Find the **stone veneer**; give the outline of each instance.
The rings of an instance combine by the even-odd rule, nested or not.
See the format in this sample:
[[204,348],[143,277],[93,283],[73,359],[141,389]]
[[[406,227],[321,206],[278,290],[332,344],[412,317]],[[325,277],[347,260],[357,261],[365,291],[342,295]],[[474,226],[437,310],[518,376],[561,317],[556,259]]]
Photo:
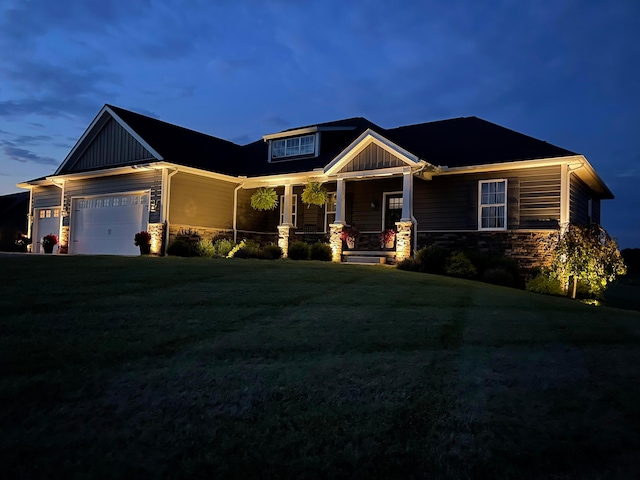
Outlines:
[[220,238],[233,238],[233,231],[228,229],[201,227],[194,227],[187,225],[175,224],[171,224],[169,228],[169,243],[173,242],[178,236],[196,236],[202,239],[212,240]]
[[281,249],[283,258],[287,258],[288,256],[289,236],[291,227],[287,225],[281,225],[277,227],[278,229],[278,245]]
[[154,255],[160,255],[164,252],[163,243],[165,229],[165,225],[162,223],[156,223],[154,224],[148,224],[148,232],[151,236],[150,253]]
[[411,221],[407,222],[396,222],[397,229],[396,238],[396,261],[399,262],[410,257],[412,252],[411,247],[412,227],[413,225]]
[[330,245],[332,253],[332,262],[341,262],[343,244],[342,237],[343,224],[330,224]]
[[524,231],[511,230],[509,231],[475,232],[418,232],[418,244],[419,248],[429,245],[437,245],[453,250],[463,250],[472,249],[487,253],[492,253],[514,258],[523,269],[548,266],[551,264],[553,250],[557,244],[559,237],[559,230]]
[[58,253],[61,254],[68,254],[70,228],[67,224],[67,226],[62,226],[61,228]]

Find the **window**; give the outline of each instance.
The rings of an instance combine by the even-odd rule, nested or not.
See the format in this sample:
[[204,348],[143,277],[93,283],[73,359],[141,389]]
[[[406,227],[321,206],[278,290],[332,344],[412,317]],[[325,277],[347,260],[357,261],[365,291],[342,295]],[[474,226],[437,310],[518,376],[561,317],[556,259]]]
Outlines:
[[45,218],[45,210],[40,210],[39,214],[39,218]]
[[56,219],[57,218],[60,216],[60,209],[54,209],[53,211],[53,215]]
[[507,179],[498,180],[480,181],[479,184],[479,229],[506,229],[507,224],[506,219],[506,203]]
[[403,199],[402,192],[385,192],[383,195],[383,208],[382,229],[396,229],[396,222],[401,221],[402,215]]
[[[297,194],[292,194],[292,223],[295,228],[297,225]],[[282,225],[284,222],[284,195],[280,195],[280,200],[279,204],[280,212],[280,224]]]
[[315,152],[315,135],[309,135],[305,136],[277,140],[273,140],[271,146],[271,155],[272,159],[275,159],[288,157],[308,155],[313,155]]
[[327,201],[325,205],[325,232],[329,232],[329,225],[335,222],[335,218],[337,205],[337,194],[334,192],[329,192],[327,197]]

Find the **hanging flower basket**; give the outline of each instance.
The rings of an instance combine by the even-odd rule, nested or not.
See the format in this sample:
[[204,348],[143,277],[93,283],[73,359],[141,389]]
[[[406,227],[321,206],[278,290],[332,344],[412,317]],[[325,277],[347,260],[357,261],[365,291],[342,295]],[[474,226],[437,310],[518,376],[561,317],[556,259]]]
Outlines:
[[323,206],[326,204],[328,196],[327,192],[321,183],[317,182],[311,182],[306,185],[302,193],[302,202],[308,206],[312,205]]
[[251,197],[251,206],[256,210],[262,211],[263,210],[271,210],[275,209],[278,204],[278,197],[276,192],[273,188],[269,187],[260,187]]

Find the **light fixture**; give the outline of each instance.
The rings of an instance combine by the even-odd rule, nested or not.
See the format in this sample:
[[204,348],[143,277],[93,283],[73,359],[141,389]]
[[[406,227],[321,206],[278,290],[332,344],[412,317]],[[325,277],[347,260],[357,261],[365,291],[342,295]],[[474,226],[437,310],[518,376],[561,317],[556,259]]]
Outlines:
[[376,201],[377,200],[373,199],[371,201],[370,207],[371,205],[371,209],[376,209]]

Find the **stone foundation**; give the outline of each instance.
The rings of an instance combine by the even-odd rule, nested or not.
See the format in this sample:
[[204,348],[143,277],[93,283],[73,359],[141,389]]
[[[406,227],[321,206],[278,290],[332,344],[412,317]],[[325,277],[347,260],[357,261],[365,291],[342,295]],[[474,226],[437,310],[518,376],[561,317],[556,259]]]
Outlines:
[[186,225],[175,224],[171,224],[169,228],[169,243],[173,242],[178,237],[199,237],[200,239],[213,240],[221,238],[233,238],[233,231],[228,229],[213,228],[205,227],[194,227]]
[[399,262],[410,257],[412,252],[411,247],[412,228],[413,224],[410,222],[396,222],[397,229],[396,238],[396,261]]
[[[238,231],[237,238],[238,243],[243,240],[251,240],[257,242],[260,246],[273,245],[278,245],[278,233],[260,232],[248,232]],[[229,238],[233,239],[233,231]]]
[[559,239],[559,231],[555,230],[533,231],[515,231],[485,232],[418,232],[418,248],[430,245],[437,245],[453,250],[477,250],[481,252],[507,256],[515,259],[523,269],[549,266],[552,259],[552,253]]
[[288,256],[289,236],[291,227],[287,225],[281,225],[277,227],[278,229],[278,245],[281,249],[283,258],[287,258]]
[[62,226],[61,229],[59,243],[58,254],[68,254],[69,242],[70,227],[68,226]]
[[330,241],[329,241],[332,252],[332,262],[341,262],[343,244],[342,237],[342,232],[344,225],[340,224],[330,224]]
[[150,253],[154,255],[160,255],[164,253],[164,247],[163,243],[164,239],[165,225],[162,223],[158,223],[154,224],[148,224],[148,232],[151,236]]

